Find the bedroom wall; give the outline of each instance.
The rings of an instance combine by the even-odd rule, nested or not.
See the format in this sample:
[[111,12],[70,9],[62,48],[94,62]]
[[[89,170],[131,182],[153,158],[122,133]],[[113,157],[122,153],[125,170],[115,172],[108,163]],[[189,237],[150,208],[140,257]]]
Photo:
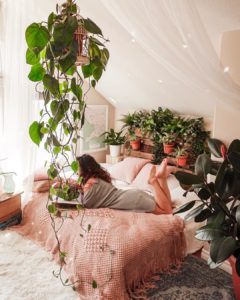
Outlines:
[[[115,109],[113,105],[109,102],[98,92],[95,89],[91,88],[87,95],[86,102],[90,105],[108,105],[108,126],[109,128],[113,128],[115,125]],[[108,150],[104,151],[91,152],[91,155],[99,162],[105,162],[106,160],[106,155],[108,152]]]

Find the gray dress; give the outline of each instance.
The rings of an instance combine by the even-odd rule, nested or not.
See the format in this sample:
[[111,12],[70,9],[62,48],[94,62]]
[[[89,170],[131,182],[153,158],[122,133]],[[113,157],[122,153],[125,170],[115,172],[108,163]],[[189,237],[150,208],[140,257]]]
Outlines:
[[150,195],[141,190],[134,189],[128,190],[124,190],[118,189],[111,184],[101,179],[97,179],[97,182],[93,184],[91,188],[83,195],[82,200],[83,203],[86,208],[103,208],[107,207],[115,209],[132,211],[139,212],[154,212],[156,205],[154,198]]

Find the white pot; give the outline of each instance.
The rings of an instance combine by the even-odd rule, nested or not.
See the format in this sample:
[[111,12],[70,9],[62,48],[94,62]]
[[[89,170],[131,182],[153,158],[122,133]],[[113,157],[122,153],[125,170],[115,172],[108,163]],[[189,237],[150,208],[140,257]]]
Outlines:
[[121,145],[109,145],[110,150],[110,154],[113,158],[114,157],[120,156],[121,152]]

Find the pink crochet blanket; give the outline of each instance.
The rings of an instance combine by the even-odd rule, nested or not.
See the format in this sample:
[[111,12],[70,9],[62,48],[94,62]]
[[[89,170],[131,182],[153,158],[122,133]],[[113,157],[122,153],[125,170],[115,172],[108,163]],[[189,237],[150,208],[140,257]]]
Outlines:
[[[75,285],[81,299],[105,299],[123,300],[134,296],[134,292],[144,288],[144,284],[155,271],[169,271],[172,265],[178,265],[185,254],[185,242],[183,233],[184,225],[182,219],[176,216],[168,215],[157,215],[142,213],[127,212],[103,208],[105,209],[87,209],[79,215],[70,212],[73,218],[66,218],[61,227],[61,218],[56,218],[56,223],[59,228],[62,251],[67,252],[65,270],[70,282],[78,281]],[[12,229],[36,242],[52,253],[55,260],[58,261],[57,244],[51,224],[51,220],[46,207],[47,193],[34,194],[32,201],[25,205],[22,224]],[[92,283],[95,279],[98,288],[93,288]]]

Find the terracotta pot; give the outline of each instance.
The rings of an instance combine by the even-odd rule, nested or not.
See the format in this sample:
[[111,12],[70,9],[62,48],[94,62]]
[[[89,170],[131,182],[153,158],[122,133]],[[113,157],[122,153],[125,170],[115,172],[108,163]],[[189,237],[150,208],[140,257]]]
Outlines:
[[235,266],[236,258],[233,256],[232,256],[227,260],[230,262],[232,269],[232,279],[233,283],[234,291],[236,298],[236,300],[240,300],[240,276],[237,274]]
[[189,157],[186,156],[178,156],[177,159],[177,165],[182,167],[186,166],[187,162],[187,158]]
[[165,144],[163,144],[164,148],[164,152],[165,154],[169,154],[173,152],[174,150],[174,143],[168,144],[163,143]]
[[138,140],[130,141],[130,143],[132,150],[139,150],[140,148],[140,144],[141,140],[139,138]]

